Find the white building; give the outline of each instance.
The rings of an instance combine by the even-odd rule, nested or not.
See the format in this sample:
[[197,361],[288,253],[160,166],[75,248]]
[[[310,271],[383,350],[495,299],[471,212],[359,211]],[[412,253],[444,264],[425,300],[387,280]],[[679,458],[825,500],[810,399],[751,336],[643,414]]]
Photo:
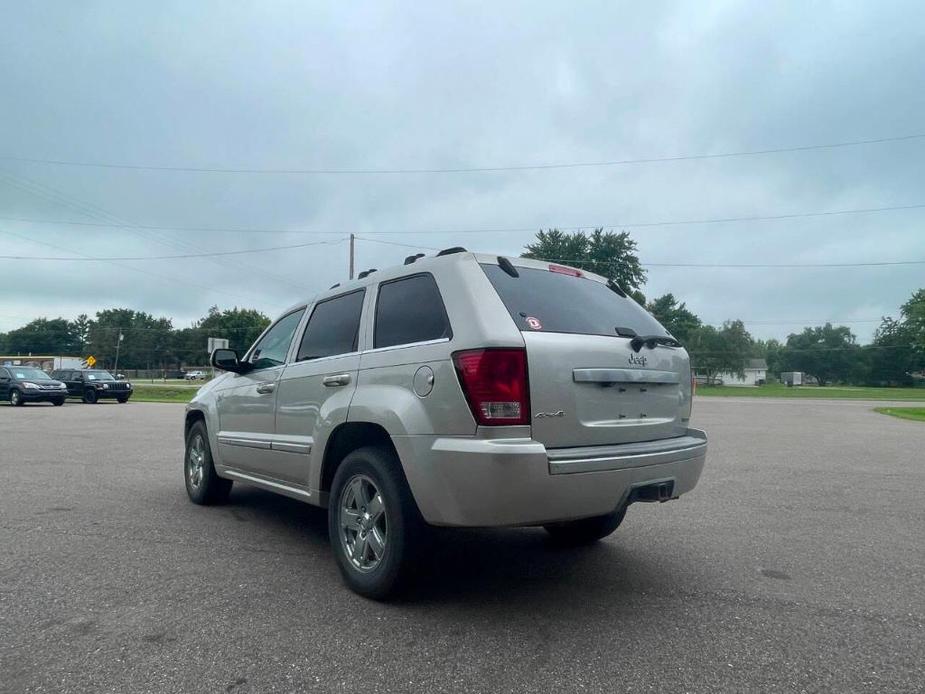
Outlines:
[[721,379],[724,385],[745,386],[753,386],[761,384],[765,382],[767,377],[767,362],[763,359],[747,359],[744,371],[744,378],[732,373],[721,373],[716,376]]

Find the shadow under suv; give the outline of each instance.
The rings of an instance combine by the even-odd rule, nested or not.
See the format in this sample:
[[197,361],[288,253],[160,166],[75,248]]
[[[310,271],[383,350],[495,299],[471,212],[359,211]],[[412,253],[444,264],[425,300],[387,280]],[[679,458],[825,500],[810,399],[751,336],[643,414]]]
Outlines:
[[385,598],[411,573],[425,526],[542,526],[559,542],[594,542],[616,530],[632,502],[672,500],[695,487],[706,459],[706,435],[688,426],[693,398],[688,353],[662,326],[619,287],[594,274],[542,261],[477,254],[451,248],[433,257],[410,256],[403,266],[366,274],[293,306],[269,327],[243,357],[230,350],[215,350],[211,363],[226,372],[201,388],[186,410],[184,476],[190,500],[204,505],[225,500],[235,480],[328,508],[330,541],[341,573],[350,588],[368,597]]

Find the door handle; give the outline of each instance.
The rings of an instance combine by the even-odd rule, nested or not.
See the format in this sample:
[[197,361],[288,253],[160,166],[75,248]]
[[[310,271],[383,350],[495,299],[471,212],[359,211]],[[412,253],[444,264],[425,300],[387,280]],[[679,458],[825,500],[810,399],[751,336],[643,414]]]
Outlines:
[[341,374],[325,376],[322,380],[323,385],[329,387],[343,386],[349,384],[351,380],[351,374],[345,373]]
[[275,390],[276,384],[274,383],[261,383],[256,386],[256,390],[258,394],[267,394],[271,393]]

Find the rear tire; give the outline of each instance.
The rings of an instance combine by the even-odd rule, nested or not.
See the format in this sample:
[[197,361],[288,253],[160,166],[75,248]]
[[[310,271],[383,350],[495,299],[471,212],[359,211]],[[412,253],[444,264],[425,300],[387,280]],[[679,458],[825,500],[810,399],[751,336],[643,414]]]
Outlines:
[[219,477],[215,470],[205,423],[198,420],[190,429],[186,441],[186,447],[184,459],[184,474],[186,490],[191,501],[199,505],[214,505],[226,502],[234,482]]
[[627,508],[624,506],[610,513],[596,517],[545,525],[544,528],[556,543],[573,546],[593,543],[613,533],[621,524],[625,516]]
[[16,389],[11,389],[9,396],[9,401],[12,406],[24,406],[24,401],[22,395],[20,391]]
[[98,399],[95,389],[85,389],[83,396],[83,402],[89,404],[95,404]]
[[63,406],[65,402],[65,398],[60,398],[52,401],[53,405],[56,406]]
[[343,460],[335,473],[329,498],[328,518],[330,540],[337,564],[345,583],[356,593],[375,600],[381,600],[393,595],[405,585],[413,570],[422,543],[425,525],[403,474],[400,462],[394,452],[383,447],[364,447],[351,452]]

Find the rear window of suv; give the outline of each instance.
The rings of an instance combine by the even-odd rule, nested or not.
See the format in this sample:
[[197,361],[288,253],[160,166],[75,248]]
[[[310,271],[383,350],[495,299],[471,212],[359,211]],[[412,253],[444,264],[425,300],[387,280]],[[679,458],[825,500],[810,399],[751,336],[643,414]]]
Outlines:
[[512,277],[497,265],[485,263],[482,267],[517,326],[523,331],[586,334],[617,336],[617,328],[629,328],[639,335],[666,335],[667,331],[647,312],[630,298],[621,296],[606,285],[591,279],[540,269],[517,267],[519,277]]

